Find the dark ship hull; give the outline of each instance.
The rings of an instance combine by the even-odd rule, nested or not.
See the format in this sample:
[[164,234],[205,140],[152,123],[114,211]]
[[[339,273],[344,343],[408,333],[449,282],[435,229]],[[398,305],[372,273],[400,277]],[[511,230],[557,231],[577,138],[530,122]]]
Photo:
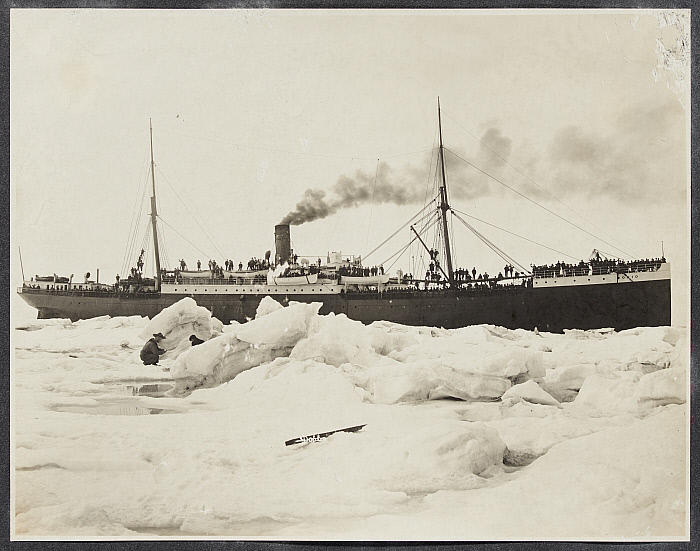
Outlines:
[[37,309],[39,318],[69,318],[73,321],[100,316],[153,316],[186,296],[191,296],[198,304],[211,310],[213,315],[225,323],[232,321],[244,322],[253,318],[261,299],[267,295],[286,305],[289,301],[322,302],[321,314],[336,313],[366,323],[381,320],[402,324],[454,328],[477,324],[491,324],[513,329],[518,328],[560,332],[566,329],[585,329],[612,328],[619,330],[643,326],[671,325],[671,278],[663,278],[587,285],[537,286],[507,286],[483,289],[435,290],[422,291],[390,290],[382,292],[356,292],[326,294],[260,293],[208,294],[186,293],[148,293],[128,294],[105,291],[86,292],[20,289],[20,295],[31,306]]

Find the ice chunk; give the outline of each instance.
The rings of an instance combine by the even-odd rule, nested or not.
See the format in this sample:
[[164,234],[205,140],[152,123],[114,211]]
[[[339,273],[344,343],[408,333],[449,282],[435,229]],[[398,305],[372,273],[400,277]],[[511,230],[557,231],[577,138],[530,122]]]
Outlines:
[[302,360],[311,359],[338,367],[345,363],[355,363],[370,365],[376,363],[377,356],[373,351],[369,331],[361,322],[352,320],[343,314],[338,315],[330,314],[329,315],[318,318],[313,328],[313,334],[297,343],[290,355],[293,359]]
[[480,367],[479,372],[492,375],[512,378],[522,373],[529,373],[534,377],[538,377],[544,375],[544,371],[542,365],[542,352],[513,346],[508,346],[505,351],[491,356],[486,364]]
[[394,457],[394,462],[386,465],[379,484],[390,491],[432,493],[442,489],[468,489],[474,487],[475,482],[470,475],[479,475],[493,466],[501,464],[506,447],[496,431],[479,422],[444,421],[433,426],[423,427],[395,439],[387,439],[380,453],[385,456]]
[[322,304],[315,301],[315,303],[296,303],[285,308],[277,309],[240,326],[236,332],[238,339],[253,344],[271,347],[293,347],[298,341],[306,336],[309,329],[312,318],[316,316]]
[[217,336],[223,333],[223,326],[224,328],[223,322],[222,322],[218,319],[212,316],[211,321],[211,327],[212,337]]
[[663,341],[667,342],[673,346],[677,346],[679,340],[685,337],[685,330],[678,327],[673,327],[667,326],[661,328],[664,332]]
[[[193,334],[202,340],[209,340],[212,336],[212,323],[211,312],[207,309],[197,305],[194,299],[190,297],[186,297],[164,309],[152,319],[138,337],[147,341],[154,334],[161,332],[166,338],[158,345],[168,351],[178,350],[173,353],[162,355],[165,359],[176,357],[180,351],[189,347],[188,337]],[[186,341],[186,346],[181,346],[182,341]]]
[[433,363],[386,366],[377,366],[371,369],[365,389],[371,393],[373,402],[385,404],[409,401],[416,401],[449,397],[467,400],[479,400],[486,401],[498,399],[511,385],[510,381],[504,378],[457,371],[447,366],[432,362]]
[[281,357],[289,355],[294,345],[301,339],[305,337],[311,326],[311,321],[317,314],[321,303],[297,303],[285,308],[273,309],[265,315],[244,324],[235,326],[229,331],[202,344],[190,348],[178,357],[171,369],[171,376],[177,381],[176,390],[191,390],[195,388],[215,386],[232,379],[242,372]]
[[239,321],[234,320],[230,320],[229,324],[223,326],[221,332],[224,333],[231,332],[235,332],[239,329],[236,328],[241,325]]
[[192,347],[179,356],[171,368],[170,374],[176,381],[176,391],[191,390],[198,387],[212,387],[231,380],[243,371],[273,360],[277,357],[289,355],[290,348],[281,347],[277,348],[269,347],[262,347],[237,339],[234,333],[226,333],[199,345]]
[[590,363],[588,364],[577,364],[558,367],[554,369],[546,369],[546,374],[544,378],[544,383],[552,388],[570,390],[577,390],[581,388],[586,378],[596,373],[597,371],[596,365]]
[[647,406],[655,406],[671,404],[681,404],[686,402],[686,373],[684,369],[680,368],[669,368],[644,375],[640,380],[635,395],[640,405]]
[[642,374],[634,371],[619,371],[608,374],[594,374],[586,378],[577,396],[572,405],[575,409],[584,408],[590,410],[596,410],[595,413],[601,415],[613,415],[636,410],[635,390]]
[[503,394],[502,399],[506,400],[510,398],[519,398],[528,402],[539,404],[560,406],[559,402],[553,397],[542,389],[534,380],[529,380],[524,383],[515,385],[508,390]]
[[255,317],[256,319],[261,317],[272,312],[284,308],[281,304],[269,296],[265,296],[261,301],[257,308]]
[[[496,345],[495,351],[489,346],[478,346],[467,345],[459,347],[451,346],[448,350],[444,346],[435,353],[431,353],[425,346],[422,350],[416,347],[411,347],[411,353],[423,352],[424,357],[438,357],[445,364],[460,372],[470,373],[509,378],[515,377],[522,373],[531,372],[534,377],[543,376],[542,357],[542,352],[522,348],[517,346],[504,346]],[[407,356],[406,362],[415,361],[416,356]],[[393,359],[400,359],[402,355],[390,354]]]
[[371,345],[375,352],[383,356],[401,351],[411,346],[418,344],[417,338],[419,335],[417,328],[411,328],[394,324],[390,324],[383,326],[375,322],[365,329],[371,338]]
[[490,331],[484,325],[478,325],[474,326],[470,326],[453,330],[454,337],[459,339],[462,342],[466,344],[472,344],[476,345],[488,342],[492,342],[494,339]]
[[670,366],[676,368],[680,368],[687,371],[689,364],[689,349],[687,339],[687,335],[679,338],[672,353],[670,355]]
[[87,319],[83,319],[79,320],[74,323],[75,326],[91,330],[101,329],[105,327],[105,323],[110,319],[110,315],[104,315]]
[[564,329],[564,333],[567,338],[576,339],[600,339],[604,338],[604,335],[596,331],[583,330],[577,329]]

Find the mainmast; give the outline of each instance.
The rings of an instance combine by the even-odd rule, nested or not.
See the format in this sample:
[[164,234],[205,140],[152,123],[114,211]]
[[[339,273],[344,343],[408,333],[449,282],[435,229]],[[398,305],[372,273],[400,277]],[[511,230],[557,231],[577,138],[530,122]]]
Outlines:
[[154,167],[152,139],[152,124],[149,118],[150,134],[151,166],[152,182],[151,213],[152,230],[153,234],[154,244],[156,276],[155,279],[155,289],[159,291],[161,283],[161,276],[157,227],[157,214],[155,188]]
[[446,179],[444,157],[444,150],[442,138],[441,123],[440,101],[438,96],[439,141],[440,139],[440,153],[442,180],[442,184],[440,188],[440,202],[439,209],[441,210],[444,238],[445,250],[447,265],[448,277],[450,286],[454,285],[454,274],[452,265],[451,250],[449,239],[448,225],[447,218],[447,213],[450,209],[447,198]]

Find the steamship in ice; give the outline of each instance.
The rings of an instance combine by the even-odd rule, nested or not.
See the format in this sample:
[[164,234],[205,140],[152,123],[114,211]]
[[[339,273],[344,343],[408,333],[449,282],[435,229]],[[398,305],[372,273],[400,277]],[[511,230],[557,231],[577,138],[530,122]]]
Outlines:
[[437,160],[440,179],[433,213],[437,248],[427,247],[425,233],[429,225],[418,229],[411,224],[412,242],[419,243],[430,257],[428,270],[419,276],[384,273],[383,268],[371,269],[364,267],[360,258],[331,252],[323,259],[300,259],[291,248],[290,225],[282,224],[275,226],[275,256],[247,270],[230,266],[202,271],[167,269],[161,265],[151,129],[151,221],[155,267],[154,278],[144,278],[142,272],[144,250],[129,276],[112,285],[89,281],[77,283],[70,278],[53,276],[25,279],[18,293],[31,306],[37,309],[39,318],[57,318],[84,319],[103,315],[118,316],[138,315],[152,317],[184,297],[191,297],[224,323],[252,319],[263,296],[269,296],[284,304],[294,301],[322,303],[320,314],[337,313],[365,323],[382,320],[404,324],[453,328],[476,324],[490,324],[511,328],[535,329],[559,332],[565,329],[626,328],[671,324],[671,287],[670,264],[664,259],[626,262],[602,257],[595,251],[588,262],[537,267],[520,265],[504,253],[510,269],[494,277],[454,269],[450,241],[449,212],[468,225],[448,203],[440,108],[438,100],[439,153]]

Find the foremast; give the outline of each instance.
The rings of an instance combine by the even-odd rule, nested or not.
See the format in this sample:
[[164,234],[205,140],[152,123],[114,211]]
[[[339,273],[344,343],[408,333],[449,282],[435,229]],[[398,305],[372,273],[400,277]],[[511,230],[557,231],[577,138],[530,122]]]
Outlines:
[[444,156],[444,148],[442,138],[440,101],[438,96],[438,111],[439,133],[439,140],[440,144],[439,149],[441,165],[441,169],[442,183],[440,187],[440,203],[438,208],[441,212],[447,268],[448,281],[451,287],[454,283],[454,274],[452,264],[451,250],[449,238],[449,233],[447,217],[447,212],[451,210],[448,203],[446,183],[446,178]]
[[155,276],[155,289],[160,291],[161,281],[161,273],[159,253],[159,248],[157,226],[157,209],[156,204],[155,181],[154,173],[155,167],[153,155],[152,134],[152,123],[149,118],[150,134],[151,171],[152,179],[151,216],[153,238],[154,240],[155,266],[156,273]]

